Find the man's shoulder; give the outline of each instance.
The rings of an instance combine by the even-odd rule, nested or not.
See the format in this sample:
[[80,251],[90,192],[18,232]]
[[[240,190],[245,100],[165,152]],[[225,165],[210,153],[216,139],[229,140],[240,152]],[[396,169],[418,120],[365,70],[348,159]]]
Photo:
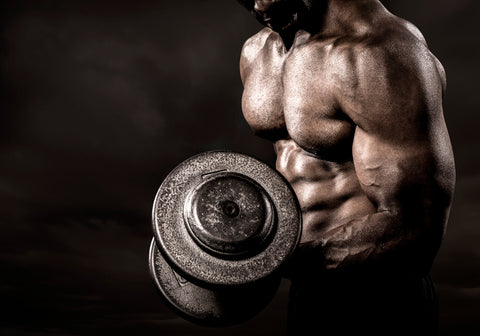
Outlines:
[[267,27],[265,27],[259,31],[255,34],[248,38],[244,45],[250,45],[262,43],[271,35],[273,34],[277,34],[271,29]]
[[250,67],[252,63],[256,58],[263,48],[268,38],[275,34],[270,28],[265,28],[260,31],[248,39],[244,44],[241,52],[240,63],[240,74],[243,82],[245,74]]
[[357,54],[368,54],[373,53],[373,56],[389,55],[394,57],[397,56],[414,56],[419,52],[428,49],[426,42],[419,30],[413,25],[401,19],[391,19],[381,24],[368,26],[358,32],[337,37],[334,41],[334,50],[341,52],[347,52]]
[[336,60],[334,71],[343,76],[339,77],[352,84],[357,83],[363,79],[369,79],[374,86],[375,82],[371,79],[383,80],[391,80],[392,76],[398,79],[413,81],[417,80],[421,81],[430,74],[434,73],[436,78],[444,85],[445,75],[442,65],[430,51],[420,31],[412,24],[404,20],[395,17],[376,29],[368,31],[364,34],[339,37],[332,42],[332,48],[331,57]]
[[419,114],[425,112],[424,106],[431,106],[430,110],[440,111],[441,98],[445,88],[445,74],[440,63],[430,51],[422,36],[407,23],[400,20],[386,25],[381,29],[361,35],[340,37],[332,43],[330,55],[331,59],[329,72],[333,82],[330,86],[337,102],[348,115],[357,122],[361,120],[385,120],[407,115],[413,120],[419,118]]
[[264,28],[252,36],[244,43],[241,54],[243,58],[251,59],[262,49],[266,41],[272,34],[276,34],[269,28]]

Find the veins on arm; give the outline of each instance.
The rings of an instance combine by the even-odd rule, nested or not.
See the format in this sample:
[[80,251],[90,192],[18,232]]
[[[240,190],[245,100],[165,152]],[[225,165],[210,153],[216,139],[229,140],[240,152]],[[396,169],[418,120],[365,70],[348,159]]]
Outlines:
[[361,51],[350,57],[345,78],[349,80],[336,86],[339,90],[336,95],[340,107],[356,125],[352,149],[353,160],[358,179],[364,193],[377,209],[375,213],[349,221],[326,233],[322,240],[304,244],[303,250],[320,250],[325,269],[346,269],[359,266],[365,267],[369,265],[378,270],[399,270],[403,272],[426,273],[429,269],[443,236],[453,191],[454,173],[453,157],[442,111],[442,85],[434,60],[427,57],[427,50],[421,49],[414,55],[391,53],[382,49]]

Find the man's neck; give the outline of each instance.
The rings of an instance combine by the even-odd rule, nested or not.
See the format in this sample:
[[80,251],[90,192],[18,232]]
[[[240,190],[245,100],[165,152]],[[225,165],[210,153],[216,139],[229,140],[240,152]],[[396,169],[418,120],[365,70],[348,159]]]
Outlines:
[[[348,34],[360,30],[367,23],[371,21],[372,14],[384,6],[377,0],[318,0],[312,2],[312,8],[299,23],[296,30],[301,29],[307,31],[313,35],[319,33],[325,36],[335,36]],[[289,34],[295,36],[295,32]]]
[[356,34],[361,34],[372,20],[372,14],[384,6],[377,0],[323,0],[313,1],[312,6],[308,12],[303,14],[299,19],[298,23],[286,30],[280,33],[280,35],[288,51],[293,44],[298,30],[304,30],[313,35],[319,34],[326,37],[335,36],[340,36]]

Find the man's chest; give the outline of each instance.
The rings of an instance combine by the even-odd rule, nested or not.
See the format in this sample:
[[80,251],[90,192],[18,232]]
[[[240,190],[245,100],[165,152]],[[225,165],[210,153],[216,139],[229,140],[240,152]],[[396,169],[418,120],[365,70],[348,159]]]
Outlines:
[[288,52],[279,47],[276,40],[267,40],[262,49],[257,53],[244,78],[244,92],[242,102],[242,107],[245,118],[251,127],[258,135],[275,140],[282,138],[292,138],[306,150],[319,153],[331,150],[347,141],[351,142],[354,129],[353,125],[336,106],[335,102],[333,76],[330,65],[333,61],[327,46],[309,45],[295,46]]

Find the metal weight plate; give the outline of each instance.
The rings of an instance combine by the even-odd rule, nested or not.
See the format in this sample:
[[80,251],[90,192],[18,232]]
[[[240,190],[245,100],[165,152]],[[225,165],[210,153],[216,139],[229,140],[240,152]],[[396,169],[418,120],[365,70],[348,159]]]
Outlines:
[[215,286],[237,286],[255,282],[274,274],[293,252],[300,238],[301,226],[301,214],[298,202],[292,189],[286,180],[277,172],[264,163],[246,155],[233,152],[213,151],[199,154],[186,160],[175,168],[164,180],[156,195],[152,212],[152,221],[154,234],[158,247],[168,262],[176,271],[189,280]]
[[204,176],[200,185],[190,191],[186,199],[184,209],[184,218],[187,228],[198,245],[204,248],[209,253],[225,259],[246,257],[259,251],[273,234],[275,223],[275,213],[272,202],[262,187],[244,175],[222,171]]
[[207,326],[231,326],[248,320],[263,310],[272,299],[278,289],[280,281],[279,277],[271,279],[245,287],[210,289],[195,284],[184,279],[170,267],[158,249],[153,238],[150,248],[149,261],[150,272],[156,287],[168,306],[183,318],[195,323]]

